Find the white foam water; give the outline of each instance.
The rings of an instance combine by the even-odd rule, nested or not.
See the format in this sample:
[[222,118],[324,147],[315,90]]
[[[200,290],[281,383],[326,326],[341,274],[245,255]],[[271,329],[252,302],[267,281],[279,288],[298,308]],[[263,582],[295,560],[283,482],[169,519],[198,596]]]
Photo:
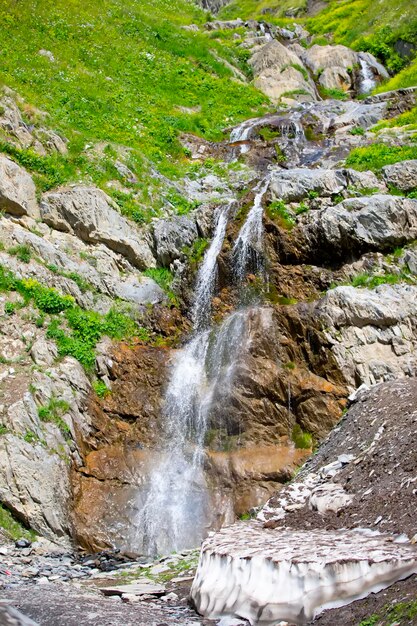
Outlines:
[[361,77],[360,88],[360,94],[367,94],[371,93],[376,86],[377,82],[376,81],[371,67],[365,59],[359,58],[361,68],[360,73]]
[[269,186],[270,179],[267,176],[255,189],[256,193],[253,205],[248,214],[247,218],[238,235],[233,250],[233,261],[237,278],[241,281],[244,277],[249,268],[253,269],[256,273],[262,269],[264,252],[263,247],[263,236],[264,232],[263,225],[263,213],[262,200]]

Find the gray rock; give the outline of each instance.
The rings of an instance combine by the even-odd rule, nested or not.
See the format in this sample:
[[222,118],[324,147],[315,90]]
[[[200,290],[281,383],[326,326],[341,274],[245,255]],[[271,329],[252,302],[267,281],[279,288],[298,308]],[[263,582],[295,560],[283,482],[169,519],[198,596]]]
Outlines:
[[417,160],[408,160],[383,167],[383,174],[387,184],[392,185],[405,192],[417,189]]
[[324,88],[329,89],[336,89],[340,90],[345,91],[350,89],[352,85],[352,80],[351,75],[344,67],[332,66],[324,69],[319,78],[319,82]]
[[321,169],[295,168],[290,170],[274,170],[271,174],[271,178],[270,189],[273,197],[288,202],[300,201],[307,196],[310,191],[318,192],[320,196],[327,197],[341,192],[346,186],[346,179],[344,175],[341,171]]
[[49,225],[58,230],[76,235],[86,242],[91,243],[102,243],[110,249],[125,256],[132,264],[140,269],[155,266],[155,260],[145,235],[121,216],[111,198],[102,191],[94,187],[76,186],[45,194],[42,199],[41,206],[42,219]]
[[12,215],[21,216],[27,215],[35,218],[39,217],[39,210],[36,198],[36,190],[35,185],[30,175],[22,168],[13,161],[4,156],[0,155],[0,209]]
[[309,231],[315,240],[332,247],[337,254],[345,254],[352,250],[363,251],[369,249],[378,249],[383,250],[389,247],[397,246],[413,240],[417,237],[417,200],[381,194],[377,194],[373,196],[347,199],[335,206],[315,212],[309,216],[310,220]]
[[197,239],[198,235],[197,227],[194,219],[186,216],[180,216],[170,219],[156,221],[154,225],[153,233],[156,251],[156,257],[159,264],[163,266],[168,266],[176,259],[180,258],[183,254],[184,247],[189,246]]
[[[273,102],[277,102],[283,95],[289,92],[300,91],[305,92],[302,99],[316,100],[316,90],[314,84],[311,80],[305,78],[305,68],[302,61],[295,53],[284,46],[276,40],[272,40],[260,48],[256,50],[249,62],[254,72],[254,82],[255,86],[268,96]],[[295,66],[301,67],[301,72]]]
[[358,54],[346,46],[340,45],[333,46],[331,45],[321,46],[316,44],[304,51],[303,57],[302,57],[305,64],[314,74],[318,74],[321,71],[326,69],[335,67],[340,68],[344,68],[345,70],[352,69],[358,60]]

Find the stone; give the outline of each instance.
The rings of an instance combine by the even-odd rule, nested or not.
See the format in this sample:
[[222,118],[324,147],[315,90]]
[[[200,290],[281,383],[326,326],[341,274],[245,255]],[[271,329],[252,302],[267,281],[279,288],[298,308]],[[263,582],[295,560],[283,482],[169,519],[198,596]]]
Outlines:
[[39,210],[36,197],[36,187],[30,175],[21,167],[7,157],[0,155],[0,210],[15,216],[29,216],[35,218],[39,218]]
[[408,192],[417,189],[417,160],[408,160],[386,166],[382,170],[386,183],[395,187],[404,192]]
[[41,213],[43,221],[57,230],[74,234],[86,242],[95,244],[102,243],[110,249],[124,256],[136,267],[143,269],[150,267],[155,267],[155,261],[148,241],[143,233],[120,214],[114,202],[101,190],[94,187],[74,186],[47,193],[42,197],[41,206]]
[[165,219],[156,221],[153,228],[153,235],[155,243],[156,253],[156,257],[159,264],[165,267],[170,265],[174,260],[182,257],[184,247],[190,246],[197,239],[198,235],[197,227],[194,219],[187,216],[180,216],[169,219]]
[[341,509],[349,505],[352,501],[352,496],[346,493],[342,486],[336,483],[328,483],[314,488],[309,499],[309,505],[313,511],[315,510],[322,514],[329,512],[337,513]]
[[20,539],[15,542],[15,547],[21,549],[27,548],[31,546],[31,542],[29,540],[25,539]]
[[290,170],[273,170],[271,174],[270,190],[274,199],[281,200],[285,202],[295,202],[300,201],[307,197],[309,192],[316,192],[322,197],[328,197],[341,192],[346,186],[346,179],[342,171],[330,170],[320,168],[316,169],[300,168],[294,168]]
[[352,85],[352,79],[351,75],[344,67],[332,66],[324,69],[319,78],[319,84],[323,87],[330,90],[335,89],[342,91],[346,91],[350,89]]
[[297,55],[276,40],[272,40],[257,50],[255,52],[249,61],[254,73],[254,82],[255,86],[268,96],[273,102],[277,102],[283,95],[290,92],[299,91],[303,92],[304,99],[316,100],[316,92],[314,84],[310,79],[305,79],[305,74],[306,70],[303,63]]
[[118,585],[107,587],[100,587],[100,591],[106,596],[121,596],[125,595],[130,596],[141,596],[145,595],[152,596],[162,596],[165,592],[165,588],[163,585],[151,582],[136,582],[125,585]]
[[[354,249],[356,253],[371,250],[381,250],[403,245],[408,241],[414,240],[417,236],[417,200],[381,194],[357,198],[349,198],[333,207],[310,213],[310,221],[307,227],[307,238],[313,237],[319,246],[324,245],[336,255],[351,254]],[[313,247],[318,245],[314,242]]]
[[8,434],[0,437],[0,499],[5,506],[11,509],[29,526],[47,538],[56,540],[59,538],[64,541],[70,532],[67,506],[70,496],[69,469],[64,460],[55,454],[46,454],[44,448],[39,443],[31,444],[12,434]]
[[333,46],[329,45],[322,46],[315,44],[312,47],[305,50],[302,58],[306,66],[316,75],[327,68],[341,68],[345,70],[352,70],[358,61],[358,54],[346,46],[340,45]]

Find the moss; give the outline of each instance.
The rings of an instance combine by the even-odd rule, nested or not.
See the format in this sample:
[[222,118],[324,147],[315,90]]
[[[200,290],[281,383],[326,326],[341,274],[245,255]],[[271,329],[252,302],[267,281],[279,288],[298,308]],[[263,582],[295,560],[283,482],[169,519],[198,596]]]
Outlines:
[[270,219],[277,222],[283,229],[291,230],[295,224],[295,220],[294,218],[287,208],[284,202],[279,200],[272,203],[266,207],[266,213]]
[[0,503],[0,527],[5,533],[8,536],[15,541],[21,538],[24,538],[32,541],[36,540],[36,534],[33,530],[29,529],[22,524],[5,506]]

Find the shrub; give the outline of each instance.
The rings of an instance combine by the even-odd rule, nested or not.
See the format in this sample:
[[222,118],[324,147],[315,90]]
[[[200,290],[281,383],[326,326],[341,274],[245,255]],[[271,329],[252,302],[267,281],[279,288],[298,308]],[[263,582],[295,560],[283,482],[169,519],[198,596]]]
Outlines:
[[105,383],[101,380],[98,380],[93,383],[94,392],[95,391],[98,397],[103,398],[107,395],[111,393],[111,392],[107,387]]
[[407,146],[409,145],[395,146],[388,145],[381,143],[375,143],[368,146],[354,149],[350,154],[346,160],[346,165],[355,169],[362,171],[370,169],[374,171],[378,171],[383,167],[400,161],[417,158],[417,146]]
[[277,221],[280,225],[282,227],[289,230],[295,225],[295,219],[288,210],[284,202],[279,200],[270,204],[266,209],[267,214],[272,220]]

